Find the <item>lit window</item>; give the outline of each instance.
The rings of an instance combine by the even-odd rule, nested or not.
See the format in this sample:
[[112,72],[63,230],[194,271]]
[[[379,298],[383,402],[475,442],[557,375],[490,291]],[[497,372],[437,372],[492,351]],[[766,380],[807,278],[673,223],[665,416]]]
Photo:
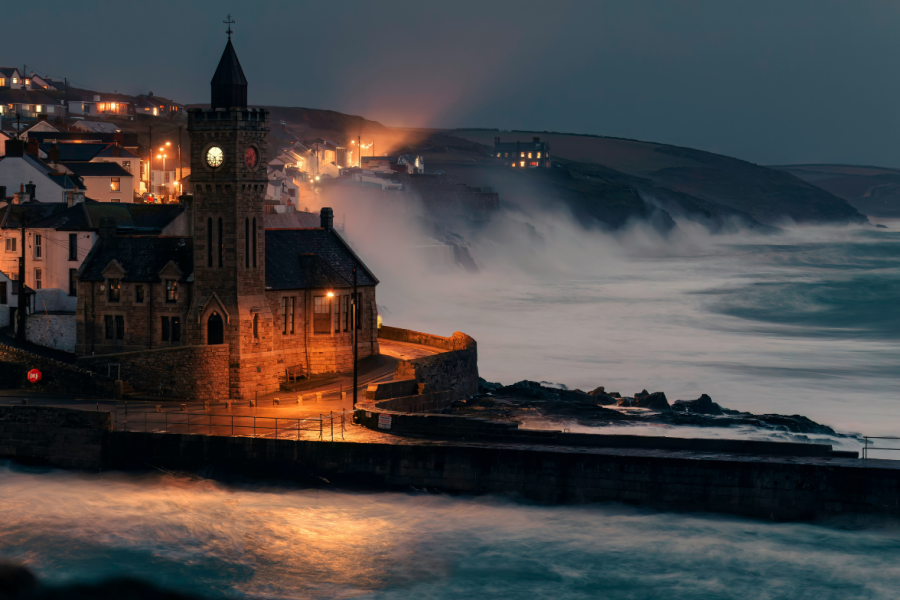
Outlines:
[[176,302],[178,297],[178,288],[176,280],[166,280],[166,302],[171,303]]
[[526,153],[522,152],[520,154],[520,158],[524,158],[525,154]]
[[108,279],[108,301],[113,302],[120,302],[120,279]]
[[[131,165],[130,161],[123,161],[122,163],[122,167],[131,174]],[[540,156],[537,157],[540,158]]]
[[523,169],[525,165],[525,161],[520,161],[520,167],[523,167]]
[[540,159],[541,157],[541,153],[539,152],[537,152],[536,158]]
[[507,152],[508,153],[504,153],[504,157],[509,157],[509,153]]
[[331,322],[330,299],[325,296],[314,296],[314,315],[313,322],[315,334],[329,334],[331,331]]
[[14,77],[12,79],[12,83],[14,84],[18,83],[18,79]]
[[516,167],[516,163],[514,161],[511,165],[513,168]]
[[41,109],[42,108],[41,105],[35,105],[35,112],[39,113],[42,112]]
[[502,155],[499,153],[498,152],[497,157],[500,157]]
[[0,87],[5,87],[6,85],[6,79],[2,77],[0,77]]
[[120,178],[116,177],[112,178],[111,179],[110,190],[113,191],[120,191]]
[[528,154],[528,158],[531,159],[532,157],[532,153],[529,152]]

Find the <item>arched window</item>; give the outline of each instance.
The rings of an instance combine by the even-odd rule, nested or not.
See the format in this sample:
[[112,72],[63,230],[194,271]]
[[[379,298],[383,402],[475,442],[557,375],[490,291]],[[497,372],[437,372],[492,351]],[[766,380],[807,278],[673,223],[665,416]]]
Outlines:
[[213,222],[210,216],[207,221],[207,243],[208,257],[207,266],[212,268],[213,264]]
[[252,231],[253,235],[252,240],[252,263],[254,268],[258,267],[257,266],[257,241],[258,237],[257,226],[256,218],[254,216]]
[[253,333],[253,337],[258,339],[259,337],[258,322],[258,314],[254,314],[252,325]]
[[223,319],[217,312],[213,312],[208,319],[207,330],[207,343],[208,345],[224,343],[224,330]]
[[248,268],[250,267],[250,221],[249,217],[245,219],[245,267]]
[[223,219],[220,217],[218,220],[218,265],[220,268],[223,267],[223,252],[224,248],[223,233]]

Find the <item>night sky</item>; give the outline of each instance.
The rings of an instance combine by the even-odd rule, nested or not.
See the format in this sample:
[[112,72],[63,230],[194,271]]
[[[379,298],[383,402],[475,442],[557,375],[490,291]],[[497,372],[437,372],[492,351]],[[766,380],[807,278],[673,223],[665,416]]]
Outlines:
[[331,109],[360,115],[392,125],[548,130],[618,136],[696,147],[761,163],[839,162],[900,167],[900,119],[896,116],[900,87],[895,60],[900,54],[900,2],[762,1],[731,2],[459,0],[451,2],[210,2],[80,2],[45,0],[6,7],[0,43],[0,64],[70,77],[77,85],[107,91],[156,93],[185,103],[209,101],[208,84],[226,40],[224,18],[229,11],[236,20],[234,42],[250,84],[250,103]]

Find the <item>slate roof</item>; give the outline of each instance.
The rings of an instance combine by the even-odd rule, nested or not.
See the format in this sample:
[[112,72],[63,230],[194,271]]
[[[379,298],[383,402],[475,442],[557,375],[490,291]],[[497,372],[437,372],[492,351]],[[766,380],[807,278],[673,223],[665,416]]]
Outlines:
[[91,230],[92,228],[83,203],[78,203],[61,211],[57,211],[34,223],[29,223],[29,228],[42,229],[53,229],[65,231],[84,231]]
[[51,215],[61,212],[65,209],[66,205],[60,202],[55,203],[40,203],[10,204],[3,210],[1,223],[3,229],[18,228],[22,226],[22,216],[26,215],[26,225],[30,228],[32,223],[36,223]]
[[[97,143],[106,144],[112,144],[115,140],[115,132],[79,131],[72,131],[70,132],[30,132],[28,136],[30,140],[36,140],[40,143],[48,143],[47,140],[73,141],[78,140],[98,140]],[[70,145],[85,145],[72,143]]]
[[319,226],[321,222],[319,214],[301,211],[287,213],[264,213],[264,225],[265,229],[287,229],[314,228]]
[[46,95],[40,92],[25,90],[14,88],[5,88],[0,90],[0,104],[19,104],[60,105],[57,101]]
[[313,228],[308,229],[266,229],[266,289],[278,290],[320,288],[326,287],[345,288],[352,286],[352,268],[357,267],[358,286],[373,286],[379,283],[377,279],[360,259],[334,229]]
[[[120,146],[118,146],[118,156],[114,155],[114,150],[117,146],[117,144],[111,144],[99,152],[95,157],[109,157],[128,158],[139,159],[139,157],[131,152]],[[74,145],[81,145],[79,144],[71,144]]]
[[131,177],[132,175],[117,163],[113,162],[61,162],[64,166],[80,177],[89,177],[93,176],[110,177]]
[[[60,162],[74,161],[77,162],[86,162],[91,160],[107,147],[107,144],[99,143],[87,143],[85,144],[73,143],[56,144],[59,149],[59,158]],[[41,151],[48,155],[53,144],[47,143],[40,143],[39,146]]]
[[211,85],[241,85],[246,86],[248,82],[244,74],[230,39],[230,37],[213,77],[211,81]]
[[28,223],[30,228],[55,229],[59,231],[90,231],[98,229],[101,218],[108,217],[114,219],[119,233],[156,235],[184,211],[184,206],[173,204],[165,205],[155,204],[103,203],[91,201],[66,207],[59,203],[53,203],[55,207],[63,206],[63,209],[55,208],[50,213],[36,221]]
[[183,273],[182,282],[188,281],[193,271],[192,239],[181,237],[125,237],[116,236],[99,239],[85,259],[78,273],[79,280],[88,281],[103,281],[102,273],[112,260],[116,260],[126,272],[122,280],[126,282],[160,282],[158,273],[172,260]]

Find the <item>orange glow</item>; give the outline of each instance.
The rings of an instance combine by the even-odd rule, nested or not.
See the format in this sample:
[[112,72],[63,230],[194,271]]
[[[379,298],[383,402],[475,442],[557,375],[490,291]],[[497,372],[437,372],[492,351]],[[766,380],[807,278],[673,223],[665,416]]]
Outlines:
[[334,297],[334,293],[332,292],[327,292],[326,296],[330,298]]

